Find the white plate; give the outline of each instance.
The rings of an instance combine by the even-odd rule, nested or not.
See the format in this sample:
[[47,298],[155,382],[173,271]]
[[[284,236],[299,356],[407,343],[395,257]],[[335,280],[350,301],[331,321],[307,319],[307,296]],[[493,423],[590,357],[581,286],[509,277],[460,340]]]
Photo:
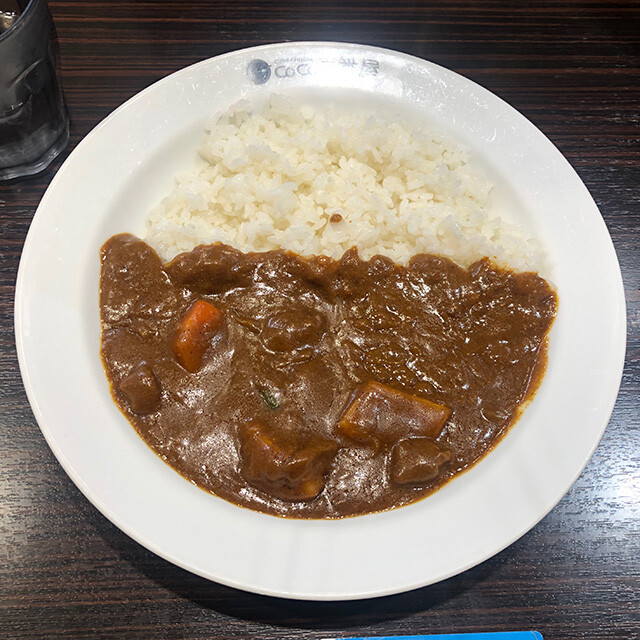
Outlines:
[[[305,599],[353,599],[395,593],[436,582],[470,568],[505,548],[536,524],[566,493],[589,459],[607,424],[620,382],[625,346],[625,310],[621,276],[612,243],[596,206],[580,179],[552,143],[520,114],[491,93],[455,73],[413,57],[377,48],[335,43],[289,43],[237,51],[186,68],[153,85],[120,107],[79,144],[54,178],[35,215],[22,253],[16,293],[16,342],[25,388],[41,430],[64,469],[89,500],[110,520],[145,547],[181,567],[221,583],[259,593]],[[431,497],[395,511],[337,521],[300,521],[281,519],[236,507],[208,494],[184,480],[147,447],[112,402],[99,357],[98,277],[100,245],[112,234],[124,231],[142,233],[145,213],[170,187],[172,174],[191,165],[207,119],[241,98],[258,99],[274,91],[305,93],[318,102],[331,94],[375,104],[381,101],[403,113],[443,125],[484,160],[506,202],[535,229],[550,257],[549,274],[559,290],[560,310],[552,331],[548,370],[538,394],[516,426],[490,455]]]

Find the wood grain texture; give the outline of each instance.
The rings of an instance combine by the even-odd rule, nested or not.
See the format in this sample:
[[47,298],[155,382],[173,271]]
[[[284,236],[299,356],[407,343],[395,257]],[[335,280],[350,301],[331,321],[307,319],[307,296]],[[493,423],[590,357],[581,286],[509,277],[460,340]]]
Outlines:
[[128,98],[160,78],[188,64],[242,47],[287,40],[335,40],[373,44],[417,55],[457,71],[495,92],[534,122],[569,159],[595,198],[612,236],[622,268],[628,307],[628,349],[621,390],[607,431],[592,460],[568,494],[537,527],[499,555],[468,572],[434,586],[392,597],[353,603],[298,603],[247,594],[200,579],[159,559],[123,534],[93,508],[66,476],[45,443],[29,407],[19,374],[13,334],[13,294],[20,253],[35,208],[62,159],[43,175],[0,187],[0,381],[2,392],[0,402],[0,637],[22,639],[60,638],[83,639],[325,638],[364,635],[540,629],[546,640],[637,638],[640,625],[640,186],[640,6],[638,2],[597,0],[507,2],[374,0],[355,2],[330,0],[302,3],[286,1],[135,1],[50,0],[60,40],[63,79],[72,119],[72,139],[65,157],[96,124]]

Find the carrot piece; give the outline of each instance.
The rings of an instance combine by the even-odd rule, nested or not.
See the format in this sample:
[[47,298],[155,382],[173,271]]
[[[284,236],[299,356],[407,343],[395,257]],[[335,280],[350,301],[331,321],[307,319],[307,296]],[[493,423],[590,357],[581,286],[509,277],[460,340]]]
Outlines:
[[197,300],[189,308],[183,317],[171,343],[172,352],[181,366],[191,373],[197,372],[201,367],[204,354],[211,343],[213,337],[221,327],[223,318],[222,312],[210,303],[204,300]]

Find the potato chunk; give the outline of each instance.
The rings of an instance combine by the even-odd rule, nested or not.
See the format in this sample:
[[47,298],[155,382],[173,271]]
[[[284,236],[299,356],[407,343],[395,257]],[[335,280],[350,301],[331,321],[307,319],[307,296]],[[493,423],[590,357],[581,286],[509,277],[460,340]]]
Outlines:
[[335,442],[321,439],[312,440],[301,447],[297,447],[288,442],[278,441],[263,423],[253,422],[239,429],[242,474],[249,483],[264,491],[284,500],[310,500],[315,498],[324,490],[325,478],[338,447]]
[[449,408],[426,399],[399,391],[378,382],[369,382],[360,391],[344,412],[338,426],[338,433],[357,442],[376,446],[394,444],[401,438],[413,435],[435,439],[440,433],[451,412]]
[[151,367],[147,363],[142,363],[131,371],[119,384],[119,390],[124,397],[130,409],[135,413],[141,415],[146,415],[154,412],[160,403],[161,397],[161,387]]
[[393,448],[391,456],[391,476],[394,482],[401,484],[420,484],[433,480],[439,475],[441,467],[451,459],[451,453],[447,450],[443,450],[435,443],[427,438],[408,438],[400,441]]

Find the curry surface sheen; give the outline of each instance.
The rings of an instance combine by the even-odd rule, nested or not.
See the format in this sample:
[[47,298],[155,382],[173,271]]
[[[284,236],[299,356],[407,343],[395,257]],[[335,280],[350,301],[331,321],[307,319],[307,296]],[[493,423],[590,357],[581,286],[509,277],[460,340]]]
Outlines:
[[[363,514],[404,505],[424,497],[473,464],[491,449],[517,418],[520,405],[535,392],[546,363],[546,336],[556,314],[557,297],[547,282],[532,272],[517,274],[497,268],[485,259],[465,269],[435,255],[416,255],[405,268],[380,255],[365,263],[352,249],[337,261],[324,257],[305,258],[283,251],[244,254],[223,244],[199,247],[164,265],[151,247],[129,234],[113,236],[102,248],[101,292],[102,357],[116,403],[149,446],[183,476],[226,500],[257,510],[286,517],[329,518]],[[184,369],[172,348],[177,333],[198,300],[214,306],[222,320],[209,336],[198,371]],[[343,426],[345,413],[365,421],[370,414],[384,433],[368,439]],[[446,422],[427,434],[415,430],[416,416],[428,406]]]

